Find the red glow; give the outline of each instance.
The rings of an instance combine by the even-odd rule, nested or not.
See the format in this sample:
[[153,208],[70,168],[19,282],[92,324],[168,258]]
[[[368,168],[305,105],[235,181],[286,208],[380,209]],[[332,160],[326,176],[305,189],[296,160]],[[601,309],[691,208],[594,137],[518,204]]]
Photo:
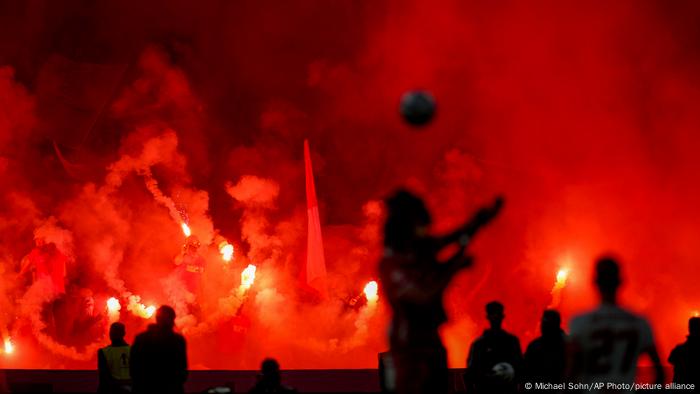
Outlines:
[[[0,269],[6,274],[0,282],[0,331],[17,346],[4,368],[94,368],[96,349],[106,344],[107,323],[121,319],[130,337],[148,326],[158,305],[174,305],[179,326],[193,348],[191,364],[198,368],[255,369],[263,357],[275,355],[286,368],[375,368],[377,352],[385,350],[386,306],[379,295],[375,307],[349,311],[338,300],[357,297],[368,278],[376,277],[375,265],[382,253],[383,198],[400,185],[424,195],[433,214],[435,233],[452,229],[492,195],[503,193],[508,202],[501,218],[470,245],[475,267],[456,278],[445,299],[450,321],[443,332],[452,367],[463,368],[470,342],[484,329],[483,305],[497,298],[506,306],[505,326],[520,337],[523,348],[537,333],[537,321],[546,306],[557,307],[565,320],[598,302],[591,279],[592,263],[601,252],[617,252],[623,261],[622,302],[651,319],[662,357],[686,335],[688,317],[697,315],[700,293],[697,278],[700,186],[700,86],[697,23],[700,5],[692,2],[492,2],[488,1],[312,2],[300,8],[289,3],[235,2],[197,7],[155,0],[134,8],[120,0],[105,0],[87,8],[68,2],[19,2],[0,13]],[[433,93],[440,111],[432,124],[418,130],[407,125],[398,116],[399,99],[406,91],[421,88]],[[317,297],[305,287],[313,277],[324,279],[328,297]],[[57,332],[49,321],[73,321],[98,322],[77,333],[68,323]],[[46,319],[51,305],[56,305],[56,319]]]

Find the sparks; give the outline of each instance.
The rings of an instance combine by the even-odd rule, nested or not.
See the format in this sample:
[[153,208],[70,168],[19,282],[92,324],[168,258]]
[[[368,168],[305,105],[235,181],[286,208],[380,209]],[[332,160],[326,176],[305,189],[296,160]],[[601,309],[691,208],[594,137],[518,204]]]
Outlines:
[[364,287],[363,291],[368,302],[371,303],[376,303],[378,299],[378,285],[376,281],[369,281]]
[[188,237],[191,235],[191,231],[189,226],[184,222],[182,222],[181,225],[182,230],[185,236]]
[[7,354],[12,354],[14,351],[14,346],[10,338],[6,338],[4,341],[4,352]]
[[250,263],[241,273],[241,283],[240,288],[244,290],[248,290],[253,284],[255,280],[256,266]]
[[234,253],[234,246],[227,242],[221,242],[219,246],[219,250],[222,256],[222,259],[227,262],[231,261],[233,257]]

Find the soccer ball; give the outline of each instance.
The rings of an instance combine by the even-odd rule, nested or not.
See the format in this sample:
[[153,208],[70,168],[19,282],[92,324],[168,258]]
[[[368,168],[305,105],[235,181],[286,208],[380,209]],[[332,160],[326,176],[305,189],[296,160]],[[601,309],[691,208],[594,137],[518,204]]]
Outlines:
[[400,104],[400,112],[405,121],[414,126],[423,126],[430,122],[434,116],[436,108],[435,100],[432,94],[426,91],[414,90],[406,93],[402,96]]
[[492,369],[492,376],[497,379],[507,382],[511,382],[513,379],[515,374],[513,366],[510,363],[502,362],[495,365]]

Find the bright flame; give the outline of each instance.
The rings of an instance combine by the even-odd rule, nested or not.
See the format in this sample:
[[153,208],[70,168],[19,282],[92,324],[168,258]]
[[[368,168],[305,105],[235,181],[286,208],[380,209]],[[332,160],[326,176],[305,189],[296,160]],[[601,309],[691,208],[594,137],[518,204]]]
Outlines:
[[228,262],[232,260],[234,253],[234,246],[226,242],[222,242],[219,246],[219,250],[221,254],[224,261]]
[[152,317],[156,311],[156,307],[153,305],[151,305],[146,308],[145,309],[145,313],[147,317],[148,318]]
[[6,338],[4,341],[4,352],[7,354],[11,354],[15,351],[14,346],[10,338]]
[[556,279],[556,285],[554,286],[559,286],[564,287],[568,278],[569,273],[569,269],[563,268],[558,271]]
[[696,310],[693,313],[693,317],[700,317],[700,311]]
[[255,280],[256,266],[250,263],[241,273],[241,283],[240,288],[244,290],[248,290],[253,284]]
[[107,300],[106,304],[108,313],[108,317],[110,322],[115,322],[119,320],[120,316],[121,305],[119,299],[112,297]]
[[366,298],[369,303],[376,303],[378,299],[378,285],[376,281],[369,281],[365,286],[363,290],[364,293]]
[[119,312],[121,309],[121,305],[118,299],[114,297],[112,297],[107,300],[107,308],[110,313]]
[[129,304],[127,307],[127,309],[137,316],[147,319],[151,318],[154,314],[156,310],[155,306],[151,305],[147,307],[142,303],[140,302],[141,300],[140,296],[134,295],[129,296]]
[[182,222],[181,227],[183,232],[186,237],[188,237],[191,235],[191,231],[189,227],[186,223]]
[[551,293],[552,298],[551,302],[547,308],[550,309],[557,308],[561,301],[561,291],[566,285],[568,279],[569,273],[569,269],[565,268],[562,268],[558,270],[556,277],[556,282],[552,288]]

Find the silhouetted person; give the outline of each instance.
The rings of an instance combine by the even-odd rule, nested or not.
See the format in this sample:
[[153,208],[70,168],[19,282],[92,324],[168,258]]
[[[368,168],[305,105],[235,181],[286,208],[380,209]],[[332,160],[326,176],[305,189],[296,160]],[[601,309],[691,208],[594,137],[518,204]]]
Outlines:
[[503,305],[498,300],[486,304],[486,316],[490,324],[490,328],[485,330],[482,335],[472,343],[467,360],[467,370],[465,374],[465,384],[470,391],[477,393],[511,393],[516,392],[517,388],[516,380],[517,374],[522,373],[522,356],[520,343],[517,337],[503,330],[502,323],[505,317]]
[[249,392],[251,394],[280,393],[290,394],[298,392],[294,389],[281,384],[280,366],[276,360],[269,358],[263,361],[261,367],[261,372],[259,376],[258,381],[255,385]]
[[111,344],[108,346],[98,350],[98,366],[99,380],[98,393],[120,394],[130,392],[130,374],[129,369],[130,351],[130,347],[126,342],[124,338],[126,333],[124,324],[116,322],[111,325],[109,333]]
[[533,384],[537,382],[548,383],[563,383],[566,370],[566,336],[561,327],[561,315],[555,310],[544,310],[540,324],[541,336],[532,341],[528,346],[524,356],[525,368],[525,373],[524,380]]
[[138,335],[135,339],[131,351],[131,362],[130,371],[133,383],[134,392],[144,394],[182,394],[184,390],[183,386],[188,377],[187,365],[186,342],[183,336],[174,332],[175,311],[170,306],[161,306],[156,313],[156,324],[151,324],[146,331]]
[[570,323],[569,350],[570,381],[586,383],[600,382],[634,384],[638,357],[644,353],[648,354],[655,367],[657,383],[664,383],[664,373],[654,341],[651,328],[646,320],[618,306],[617,301],[617,292],[621,284],[620,269],[616,260],[610,257],[602,257],[597,261],[595,271],[595,283],[601,298],[601,305],[592,311],[575,317]]
[[[462,269],[471,265],[471,259],[464,254],[468,242],[478,229],[496,216],[502,203],[499,198],[493,206],[481,209],[472,219],[453,233],[440,237],[428,235],[428,228],[431,223],[430,215],[421,199],[406,191],[399,191],[386,201],[388,214],[384,230],[384,255],[379,264],[379,271],[382,287],[393,312],[389,340],[396,378],[395,391],[400,394],[413,393],[446,393],[448,381],[446,351],[442,344],[438,331],[439,326],[447,320],[442,303],[443,293],[454,275]],[[443,263],[438,262],[438,255],[446,246],[458,245],[457,250]]]
[[677,383],[690,384],[694,384],[696,389],[699,390],[700,384],[700,317],[694,317],[689,320],[688,326],[689,328],[689,334],[686,341],[673,349],[668,360],[674,367],[674,372],[673,381]]

